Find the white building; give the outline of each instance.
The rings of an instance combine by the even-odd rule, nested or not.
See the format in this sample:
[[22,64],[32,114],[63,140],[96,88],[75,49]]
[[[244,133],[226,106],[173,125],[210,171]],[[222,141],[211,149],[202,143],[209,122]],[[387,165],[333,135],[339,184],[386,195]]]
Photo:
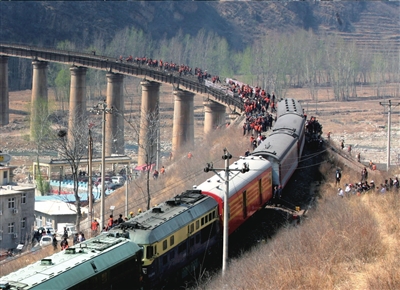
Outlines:
[[[63,201],[55,199],[48,199],[50,200],[36,201],[35,204],[35,227],[41,227],[50,226],[56,229],[58,228],[57,224],[62,223],[70,223],[75,224],[76,220],[76,205]],[[82,207],[82,213],[84,217],[85,211]]]
[[4,250],[14,248],[19,244],[27,245],[30,241],[34,222],[34,211],[35,191],[35,187],[26,187],[10,185],[0,186],[0,249]]

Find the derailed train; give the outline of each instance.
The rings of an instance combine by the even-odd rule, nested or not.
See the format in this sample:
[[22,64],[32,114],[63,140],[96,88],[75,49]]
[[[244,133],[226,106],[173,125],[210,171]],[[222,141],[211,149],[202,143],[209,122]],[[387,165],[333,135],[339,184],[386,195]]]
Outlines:
[[[122,239],[139,246],[143,252],[140,277],[137,281],[133,281],[130,276],[130,285],[141,285],[147,288],[153,288],[169,278],[180,279],[187,275],[189,270],[201,264],[201,257],[212,248],[220,244],[221,240],[223,220],[224,197],[226,188],[225,183],[219,176],[224,176],[224,172],[219,172],[199,185],[194,189],[188,190],[139,215],[103,234],[109,238]],[[274,187],[278,186],[285,187],[298,165],[305,143],[305,119],[302,108],[298,101],[288,98],[279,102],[276,122],[271,133],[254,151],[250,156],[242,157],[230,165],[229,188],[228,195],[230,208],[229,227],[229,235],[241,227],[253,214],[262,208],[272,199]],[[251,170],[243,173],[237,171],[246,166]],[[57,279],[57,273],[54,278]]]
[[[143,265],[144,283],[151,287],[180,274],[179,279],[187,274],[187,270],[196,267],[200,262],[200,257],[211,248],[219,244],[221,239],[223,220],[224,197],[226,189],[225,183],[220,177],[226,172],[219,172],[193,189],[189,190],[139,215],[109,232],[109,234],[116,236],[123,236],[142,246],[144,251]],[[230,207],[229,234],[234,232],[256,212],[265,206],[272,198],[275,185],[284,187],[287,183],[297,167],[305,144],[305,118],[299,102],[293,99],[286,99],[279,102],[276,122],[272,132],[254,151],[250,156],[242,157],[230,165],[229,178],[229,190],[228,194]],[[244,173],[238,172],[245,166],[251,170]]]

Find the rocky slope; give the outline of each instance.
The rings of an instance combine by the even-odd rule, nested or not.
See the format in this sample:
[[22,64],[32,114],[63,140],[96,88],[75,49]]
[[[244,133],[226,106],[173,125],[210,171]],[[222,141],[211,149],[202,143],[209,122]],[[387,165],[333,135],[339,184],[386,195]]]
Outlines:
[[115,32],[126,27],[136,27],[158,39],[164,36],[172,37],[180,28],[184,34],[196,35],[199,30],[213,31],[219,35],[225,37],[234,49],[240,49],[270,31],[289,32],[299,28],[324,33],[343,33],[351,38],[362,38],[369,34],[377,38],[398,41],[400,36],[400,27],[398,18],[400,6],[398,2],[381,1],[345,2],[318,1],[313,2],[237,1],[219,2],[165,1],[126,2],[80,1],[2,2],[0,8],[2,15],[0,22],[0,42],[19,42],[39,44],[49,46],[66,39],[79,43],[83,46],[88,45],[96,38],[102,38],[106,41],[111,39]]

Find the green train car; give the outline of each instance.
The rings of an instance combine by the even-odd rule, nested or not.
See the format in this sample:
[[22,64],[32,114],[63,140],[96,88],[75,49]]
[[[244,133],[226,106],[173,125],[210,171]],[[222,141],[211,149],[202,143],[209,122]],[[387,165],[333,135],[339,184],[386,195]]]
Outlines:
[[1,278],[0,285],[0,289],[19,290],[23,290],[27,289],[34,290],[52,290],[71,289],[75,290],[102,289],[124,289],[126,285],[126,280],[129,276],[129,289],[141,289],[142,271],[141,267],[142,261],[142,250],[139,246],[128,239],[121,237],[116,238],[102,234],[97,237],[90,239],[48,257]]
[[143,281],[145,289],[158,288],[166,283],[174,281],[180,282],[190,275],[190,271],[198,268],[203,261],[204,254],[210,252],[213,247],[221,241],[220,228],[220,218],[218,214],[218,203],[212,198],[202,194],[200,190],[188,190],[139,215],[109,231],[107,235],[122,236],[128,238],[143,248],[144,253],[142,261]]

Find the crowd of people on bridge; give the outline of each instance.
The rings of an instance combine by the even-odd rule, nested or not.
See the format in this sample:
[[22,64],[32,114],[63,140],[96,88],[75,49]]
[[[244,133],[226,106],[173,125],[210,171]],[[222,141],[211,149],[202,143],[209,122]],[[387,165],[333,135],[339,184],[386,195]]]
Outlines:
[[145,65],[152,68],[157,69],[161,71],[168,72],[177,73],[181,76],[193,76],[197,77],[200,83],[209,78],[211,78],[213,83],[220,82],[219,76],[211,76],[207,71],[197,67],[194,68],[194,70],[189,66],[185,64],[181,64],[179,65],[171,61],[169,62],[164,61],[161,59],[155,59],[144,56],[142,57],[135,57],[135,58],[131,55],[125,58],[121,55],[117,61],[122,62],[132,63],[134,62],[138,65]]

